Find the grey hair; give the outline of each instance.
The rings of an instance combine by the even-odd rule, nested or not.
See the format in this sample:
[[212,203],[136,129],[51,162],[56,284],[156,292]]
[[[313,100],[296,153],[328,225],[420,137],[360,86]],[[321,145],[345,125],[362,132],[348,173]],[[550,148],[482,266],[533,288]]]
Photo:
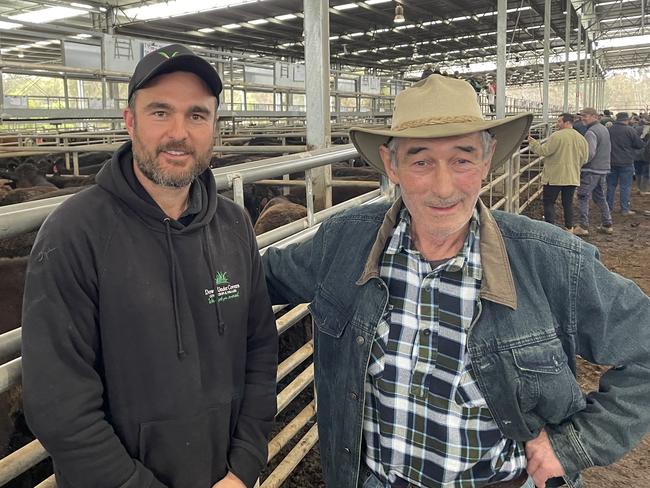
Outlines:
[[[481,144],[482,148],[482,153],[485,157],[490,151],[492,145],[496,140],[495,136],[488,130],[480,131]],[[391,165],[393,169],[397,169],[397,152],[399,147],[400,139],[399,137],[393,137],[385,144],[389,150]]]

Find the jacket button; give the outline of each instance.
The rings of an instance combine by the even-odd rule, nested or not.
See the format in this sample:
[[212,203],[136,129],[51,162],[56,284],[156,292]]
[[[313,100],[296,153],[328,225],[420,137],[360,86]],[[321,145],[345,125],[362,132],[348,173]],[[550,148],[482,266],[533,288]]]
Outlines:
[[356,339],[356,343],[359,345],[363,345],[365,341],[364,337],[362,336],[357,336]]
[[376,286],[378,289],[382,289],[382,284],[380,282],[376,282]]
[[346,448],[345,446],[344,451],[346,454],[351,454],[351,450],[347,447]]
[[356,401],[358,400],[358,395],[354,392],[350,392],[350,394],[349,395],[351,400]]

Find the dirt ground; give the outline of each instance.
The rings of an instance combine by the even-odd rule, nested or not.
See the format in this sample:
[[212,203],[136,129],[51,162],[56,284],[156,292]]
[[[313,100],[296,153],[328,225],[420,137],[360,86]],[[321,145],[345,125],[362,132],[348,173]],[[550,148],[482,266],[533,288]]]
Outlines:
[[[611,235],[600,234],[595,230],[599,222],[599,214],[592,204],[591,215],[590,235],[584,239],[600,248],[602,260],[608,268],[636,282],[646,293],[650,295],[650,218],[642,215],[642,210],[650,210],[650,196],[638,196],[635,191],[632,197],[632,208],[638,211],[636,216],[622,217],[618,211],[614,211],[613,216],[615,233]],[[650,435],[646,435],[642,442],[626,456],[612,466],[592,468],[583,473],[586,488],[617,488],[621,487],[640,488],[650,488]],[[324,488],[319,462],[318,448],[316,446],[299,465],[290,478],[283,484],[283,488]],[[597,388],[598,379],[606,368],[589,364],[579,359],[579,382],[586,392]],[[541,201],[529,208],[526,214],[534,218],[542,219]],[[561,218],[561,209],[558,204],[556,215]]]

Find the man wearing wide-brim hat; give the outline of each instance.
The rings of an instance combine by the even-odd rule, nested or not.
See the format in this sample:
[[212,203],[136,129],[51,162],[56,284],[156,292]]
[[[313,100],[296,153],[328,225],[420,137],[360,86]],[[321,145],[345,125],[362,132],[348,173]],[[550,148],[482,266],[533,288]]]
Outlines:
[[[594,247],[549,224],[489,209],[478,200],[483,179],[517,150],[532,121],[529,114],[498,120],[483,121],[472,87],[462,80],[433,75],[397,95],[391,130],[351,129],[351,139],[363,157],[400,187],[401,196],[393,204],[379,203],[353,209],[325,221],[311,241],[267,251],[263,259],[273,302],[309,303],[315,326],[315,363],[320,451],[326,485],[331,488],[440,487],[528,487],[581,486],[579,471],[596,464],[608,464],[628,451],[641,437],[650,423],[646,403],[650,390],[650,300],[632,283],[609,272],[600,264]],[[618,365],[603,377],[604,389],[585,398],[575,378],[576,353],[593,362]]]

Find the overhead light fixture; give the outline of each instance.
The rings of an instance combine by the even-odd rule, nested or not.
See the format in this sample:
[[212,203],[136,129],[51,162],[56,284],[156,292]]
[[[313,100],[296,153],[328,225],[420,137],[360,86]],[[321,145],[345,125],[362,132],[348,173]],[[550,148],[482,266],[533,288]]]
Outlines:
[[256,19],[248,21],[249,24],[256,25],[260,25],[268,23],[268,20],[261,18],[260,19]]
[[367,0],[364,2],[368,5],[372,5],[390,2],[392,0]]
[[236,29],[241,28],[241,25],[236,23],[232,23],[234,24],[227,24],[222,26],[223,28],[228,29]]
[[402,6],[398,4],[395,9],[395,12],[394,23],[401,23],[405,22],[404,11],[403,7]]
[[18,58],[24,58],[24,54],[22,51],[18,53]]
[[85,9],[93,9],[93,6],[91,5],[80,3],[76,3],[72,2],[74,3],[70,3],[71,6]]
[[284,15],[279,15],[274,17],[275,19],[283,21],[285,20],[289,20],[297,18],[297,16],[293,14],[282,14]]
[[354,3],[349,3],[347,4],[337,5],[333,7],[336,10],[340,10],[338,11],[345,10],[346,10],[359,7],[358,6],[358,5]]
[[202,28],[197,30],[199,31],[197,32],[206,33],[210,33],[215,32],[215,29],[211,28]]

